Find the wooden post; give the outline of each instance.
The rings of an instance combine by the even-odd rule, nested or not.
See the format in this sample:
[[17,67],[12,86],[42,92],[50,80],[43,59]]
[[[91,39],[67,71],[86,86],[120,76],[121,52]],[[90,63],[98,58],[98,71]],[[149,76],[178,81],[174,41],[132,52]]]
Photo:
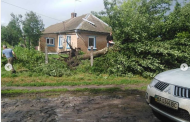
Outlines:
[[45,64],[48,64],[48,53],[47,44],[46,42],[45,49]]
[[91,46],[91,52],[90,50],[91,56],[91,68],[93,65],[93,46]]

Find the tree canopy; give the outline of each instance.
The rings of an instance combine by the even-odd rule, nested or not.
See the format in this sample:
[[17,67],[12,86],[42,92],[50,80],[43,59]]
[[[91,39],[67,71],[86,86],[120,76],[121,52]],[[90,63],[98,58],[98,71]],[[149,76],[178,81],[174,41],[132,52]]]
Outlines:
[[25,14],[25,19],[22,24],[23,24],[23,27],[24,35],[26,35],[30,42],[29,41],[29,45],[37,46],[38,44],[39,39],[42,34],[43,29],[44,31],[44,26],[43,22],[40,17],[41,16],[37,16],[34,12],[31,11],[31,12]]
[[2,26],[1,24],[1,38],[2,42],[5,42],[13,46],[17,45],[19,43],[22,36],[22,32],[20,27],[21,23],[22,16],[20,15],[17,16],[12,13],[11,12],[11,17],[12,17],[10,22],[9,22],[7,26]]
[[[38,44],[39,39],[42,34],[42,32],[44,29],[44,25],[42,19],[33,12],[32,11],[27,13],[26,14],[24,20],[23,19],[22,15],[14,15],[12,12],[11,17],[12,17],[10,22],[9,22],[7,26],[5,26],[1,25],[2,31],[1,35],[2,39],[2,43],[3,42],[7,43],[13,46],[17,45],[20,43],[24,44],[26,47],[26,42],[28,43],[28,45],[27,47],[33,46],[37,46]],[[24,41],[27,40],[29,40],[28,41]]]
[[[114,49],[107,54],[107,56],[97,59],[97,62],[103,62],[108,65],[104,65],[103,69],[94,68],[94,70],[105,72],[109,72],[110,74],[125,75],[129,73],[143,75],[143,76],[152,77],[156,74],[162,71],[173,68],[178,68],[184,62],[190,65],[190,3],[186,3],[183,5],[177,2],[173,11],[170,10],[172,2],[175,0],[104,0],[105,7],[107,16],[109,19],[109,24],[112,28],[114,37],[114,39],[117,43]],[[95,63],[94,67],[98,67],[102,63]]]

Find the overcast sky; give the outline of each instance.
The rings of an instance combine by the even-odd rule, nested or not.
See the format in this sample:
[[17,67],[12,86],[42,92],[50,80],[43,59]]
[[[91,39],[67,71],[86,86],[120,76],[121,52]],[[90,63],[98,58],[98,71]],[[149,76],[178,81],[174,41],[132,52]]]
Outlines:
[[[103,0],[1,0],[1,24],[6,26],[8,24],[11,19],[10,13],[11,14],[12,13],[16,15],[20,14],[24,16],[26,12],[30,12],[26,10],[28,10],[32,11],[39,15],[42,19],[45,25],[45,28],[49,26],[60,22],[68,19],[71,17],[71,13],[75,11],[77,14],[77,16],[83,15],[84,14],[89,13],[92,11],[96,11],[98,12],[105,9],[104,8]],[[185,0],[177,0],[181,3],[185,1]],[[189,2],[190,0],[187,0]]]
[[[58,0],[1,0],[1,24],[6,26],[9,22],[11,19],[10,13],[11,14],[12,13],[16,15],[20,14],[24,16],[26,12],[28,12],[30,11],[26,11],[29,10],[34,12],[40,16],[43,21],[44,25],[45,23],[45,28],[49,26],[60,22],[68,19],[71,17],[71,13],[75,11],[77,14],[77,16],[83,15],[84,14],[89,13],[92,11],[99,11],[104,10],[104,7],[103,0]],[[24,10],[25,9],[26,9],[28,10]],[[50,17],[52,18],[47,18]],[[55,19],[50,19],[53,18]]]

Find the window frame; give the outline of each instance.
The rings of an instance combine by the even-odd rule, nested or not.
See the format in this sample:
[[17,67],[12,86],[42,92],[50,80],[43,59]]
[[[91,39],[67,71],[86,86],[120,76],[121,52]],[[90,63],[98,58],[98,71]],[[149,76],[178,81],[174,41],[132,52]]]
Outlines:
[[[46,38],[46,42],[47,46],[54,47],[55,45],[55,38],[50,38]],[[53,39],[53,44],[50,43],[50,40]],[[47,43],[47,40],[49,39],[49,43]]]
[[88,50],[91,50],[91,46],[89,46],[90,42],[89,44],[90,38],[91,38],[95,39],[93,41],[93,50],[94,50],[98,49],[96,47],[96,36],[89,36],[88,39]]
[[[68,38],[69,36],[70,38],[70,45],[71,43],[71,35],[67,35],[66,38],[67,36],[66,41],[66,49],[71,49],[69,45],[67,44]],[[69,42],[68,41],[68,43],[69,43]]]
[[[64,38],[61,34],[59,37],[58,35],[58,47],[59,49],[63,49]],[[63,40],[60,39],[63,38]]]

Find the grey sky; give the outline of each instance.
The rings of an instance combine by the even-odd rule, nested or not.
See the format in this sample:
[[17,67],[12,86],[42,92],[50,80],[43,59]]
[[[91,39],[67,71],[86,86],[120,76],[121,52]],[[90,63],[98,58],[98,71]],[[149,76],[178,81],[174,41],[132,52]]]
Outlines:
[[[1,23],[2,25],[7,25],[11,19],[11,16],[10,15],[11,13],[14,13],[16,15],[20,14],[23,15],[23,18],[26,12],[30,12],[25,10],[21,9],[22,8],[33,11],[38,14],[39,13],[39,14],[42,14],[42,15],[38,15],[41,16],[42,19],[45,25],[45,27],[47,27],[53,24],[58,23],[62,21],[58,21],[58,20],[62,20],[63,21],[69,19],[71,17],[71,13],[74,12],[74,9],[77,14],[77,16],[79,16],[87,13],[90,13],[91,11],[101,11],[101,10],[104,10],[104,4],[103,4],[103,0],[80,0],[80,2],[79,1],[75,1],[75,0],[1,0]],[[58,20],[51,19],[52,18],[58,19]],[[10,3],[10,4],[7,4],[7,3]],[[10,5],[10,4],[13,4],[13,5]],[[16,6],[19,6],[19,7],[16,7]],[[42,15],[45,15],[45,16],[42,16]],[[45,16],[48,16],[48,17],[45,17]],[[51,18],[48,18],[48,17],[51,17]],[[15,5],[14,7],[13,5]],[[21,7],[21,8],[18,8]]]
[[[41,15],[40,15],[45,25],[45,28],[53,24],[55,24],[68,19],[71,17],[71,13],[75,11],[77,14],[77,16],[83,15],[84,14],[89,13],[92,11],[99,11],[104,10],[103,0],[75,0],[77,1],[73,0],[1,0],[1,24],[3,25],[7,25],[11,19],[11,18],[10,14],[13,13],[16,15],[20,14],[24,16],[26,12],[30,12],[28,10],[32,11],[33,11],[38,14],[43,14]],[[177,1],[181,3],[185,1],[186,0],[179,0]],[[188,3],[190,0],[187,0]],[[54,19],[50,19],[52,18],[56,18]],[[28,9],[26,10],[24,10],[24,9]],[[52,17],[51,18],[47,18],[50,17]],[[9,3],[11,4],[6,4]],[[25,8],[23,9],[20,8]],[[41,16],[44,15],[46,16]],[[47,16],[49,17],[44,17]],[[57,21],[60,20],[62,21]]]

